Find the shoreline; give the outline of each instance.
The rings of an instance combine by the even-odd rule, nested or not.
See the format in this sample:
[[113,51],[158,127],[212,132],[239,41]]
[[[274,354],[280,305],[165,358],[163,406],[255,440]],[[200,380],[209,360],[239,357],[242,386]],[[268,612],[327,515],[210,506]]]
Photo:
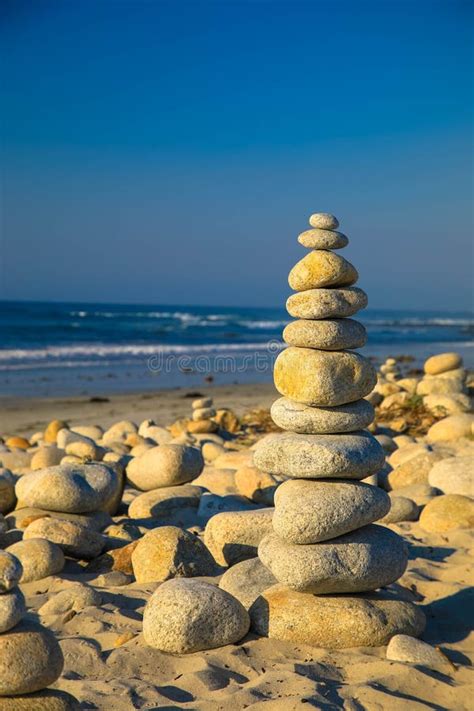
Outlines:
[[53,419],[67,420],[72,425],[100,423],[107,426],[118,420],[129,419],[138,423],[145,419],[152,419],[158,424],[164,426],[181,417],[189,416],[192,398],[212,396],[217,408],[229,407],[238,414],[256,407],[270,407],[277,394],[273,383],[251,383],[249,384],[237,384],[179,387],[153,391],[143,391],[92,396],[48,397],[34,396],[28,397],[0,396],[0,431],[4,437],[7,434],[30,435],[46,426]]

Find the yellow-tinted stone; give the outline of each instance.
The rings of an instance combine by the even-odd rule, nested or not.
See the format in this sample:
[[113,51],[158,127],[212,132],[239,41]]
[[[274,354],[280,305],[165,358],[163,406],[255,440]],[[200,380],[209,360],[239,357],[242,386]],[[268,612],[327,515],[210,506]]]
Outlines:
[[451,530],[457,529],[474,528],[474,500],[466,496],[455,494],[449,494],[433,498],[424,508],[420,517],[420,525],[424,530],[435,533],[444,533]]
[[358,273],[354,266],[341,256],[332,252],[323,250],[313,250],[297,263],[290,272],[288,280],[290,287],[296,291],[300,291],[329,286],[349,286],[355,283],[358,278]]
[[282,352],[276,360],[274,368],[274,379],[276,388],[282,395],[311,406],[336,406],[357,400],[369,394],[376,384],[376,372],[370,361],[357,353],[349,352],[329,352],[305,348],[289,347]]

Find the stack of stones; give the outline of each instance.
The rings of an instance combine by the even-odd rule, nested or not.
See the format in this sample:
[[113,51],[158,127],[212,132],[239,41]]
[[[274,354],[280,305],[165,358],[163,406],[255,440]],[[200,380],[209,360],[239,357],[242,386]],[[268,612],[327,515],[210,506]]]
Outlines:
[[269,435],[259,443],[254,456],[255,465],[263,471],[290,478],[276,489],[273,531],[262,539],[257,552],[261,561],[271,572],[279,584],[264,591],[252,607],[253,623],[258,632],[275,638],[327,647],[343,647],[384,644],[395,633],[419,634],[423,627],[423,615],[412,605],[380,594],[350,597],[354,593],[373,592],[397,580],[406,571],[407,553],[403,540],[391,530],[373,523],[388,514],[391,500],[384,491],[361,481],[377,472],[384,464],[384,452],[375,438],[365,428],[373,421],[373,406],[364,398],[376,384],[376,373],[370,361],[352,350],[365,345],[366,330],[359,322],[348,318],[367,305],[367,295],[354,285],[358,277],[356,269],[334,250],[347,246],[348,238],[337,230],[338,220],[330,214],[314,214],[309,220],[313,228],[300,235],[299,242],[311,251],[290,271],[289,284],[297,292],[288,299],[287,306],[290,315],[297,318],[284,329],[283,337],[288,346],[277,358],[274,370],[275,387],[283,395],[271,408],[272,419],[286,432]]
[[74,699],[67,694],[55,691],[41,691],[57,680],[63,670],[63,656],[59,645],[55,637],[50,631],[38,624],[25,620],[26,610],[24,596],[17,586],[23,573],[22,565],[17,558],[6,551],[0,549],[0,708],[6,710],[51,708],[72,709],[78,708]]
[[59,546],[65,555],[81,559],[93,558],[100,554],[104,546],[104,537],[98,532],[112,521],[108,511],[114,509],[122,494],[122,485],[117,472],[110,466],[100,463],[64,463],[59,465],[37,470],[23,475],[18,480],[15,487],[18,513],[17,519],[24,519],[16,524],[24,529],[24,540],[41,538],[46,539]]
[[193,434],[203,434],[213,432],[217,430],[217,424],[212,419],[217,415],[213,405],[213,399],[208,397],[193,401],[192,406],[192,421],[188,423],[187,430]]

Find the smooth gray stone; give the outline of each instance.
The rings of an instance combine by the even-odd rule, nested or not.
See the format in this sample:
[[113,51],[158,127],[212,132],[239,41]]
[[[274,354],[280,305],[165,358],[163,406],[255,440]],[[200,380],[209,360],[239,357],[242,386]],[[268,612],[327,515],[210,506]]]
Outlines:
[[285,541],[296,544],[310,544],[338,537],[380,519],[389,512],[391,503],[389,495],[378,487],[354,481],[319,481],[291,479],[278,486],[275,497],[275,510],[272,521],[273,528],[278,536]]
[[319,479],[323,478],[364,479],[383,467],[385,460],[384,451],[378,442],[369,432],[359,431],[348,434],[318,435],[297,434],[292,432],[271,434],[259,442],[254,454],[254,464],[263,471],[295,478],[309,478]]
[[279,582],[296,591],[318,594],[346,593],[372,591],[390,584],[402,576],[407,566],[407,552],[404,540],[388,528],[372,524],[327,542],[308,545],[298,545],[287,543],[274,534],[267,535],[261,542],[258,549],[259,559],[268,567]]
[[272,420],[282,429],[302,434],[331,434],[351,432],[363,429],[373,421],[375,414],[373,406],[364,398],[351,403],[333,407],[311,407],[282,396],[272,404],[271,411]]

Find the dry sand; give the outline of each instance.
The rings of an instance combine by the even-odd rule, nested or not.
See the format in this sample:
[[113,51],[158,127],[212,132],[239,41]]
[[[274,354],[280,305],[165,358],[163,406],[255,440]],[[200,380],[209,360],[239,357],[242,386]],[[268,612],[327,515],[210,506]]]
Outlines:
[[[43,622],[52,628],[60,639],[66,662],[63,674],[54,687],[70,692],[82,702],[84,709],[127,711],[134,709],[178,709],[238,711],[245,708],[288,711],[307,708],[379,711],[421,709],[466,711],[471,708],[472,669],[471,665],[472,641],[469,631],[473,607],[469,596],[470,534],[462,530],[443,536],[424,533],[416,522],[390,526],[404,535],[410,546],[410,562],[407,572],[396,586],[403,596],[420,604],[427,615],[428,623],[423,639],[440,647],[451,662],[444,673],[385,660],[385,647],[332,651],[260,638],[250,634],[239,644],[184,656],[171,656],[145,646],[141,633],[141,617],[145,602],[157,585],[133,583],[124,587],[106,588],[101,608],[88,608],[72,617],[44,617]],[[49,596],[75,581],[92,581],[92,575],[63,575],[23,585],[29,608],[36,611]],[[127,633],[135,636],[120,646],[115,646],[120,637]]]
[[40,398],[0,397],[0,432],[3,437],[7,434],[30,435],[37,430],[41,430],[53,419],[65,420],[71,425],[93,424],[98,423],[106,427],[119,420],[130,419],[137,422],[147,419],[153,419],[157,424],[165,426],[180,417],[189,416],[192,400],[201,396],[213,396],[216,408],[230,407],[240,414],[246,410],[260,406],[269,408],[275,397],[275,390],[273,384],[243,384],[193,388],[183,388],[142,393],[108,395],[103,398],[75,397],[53,398]]

